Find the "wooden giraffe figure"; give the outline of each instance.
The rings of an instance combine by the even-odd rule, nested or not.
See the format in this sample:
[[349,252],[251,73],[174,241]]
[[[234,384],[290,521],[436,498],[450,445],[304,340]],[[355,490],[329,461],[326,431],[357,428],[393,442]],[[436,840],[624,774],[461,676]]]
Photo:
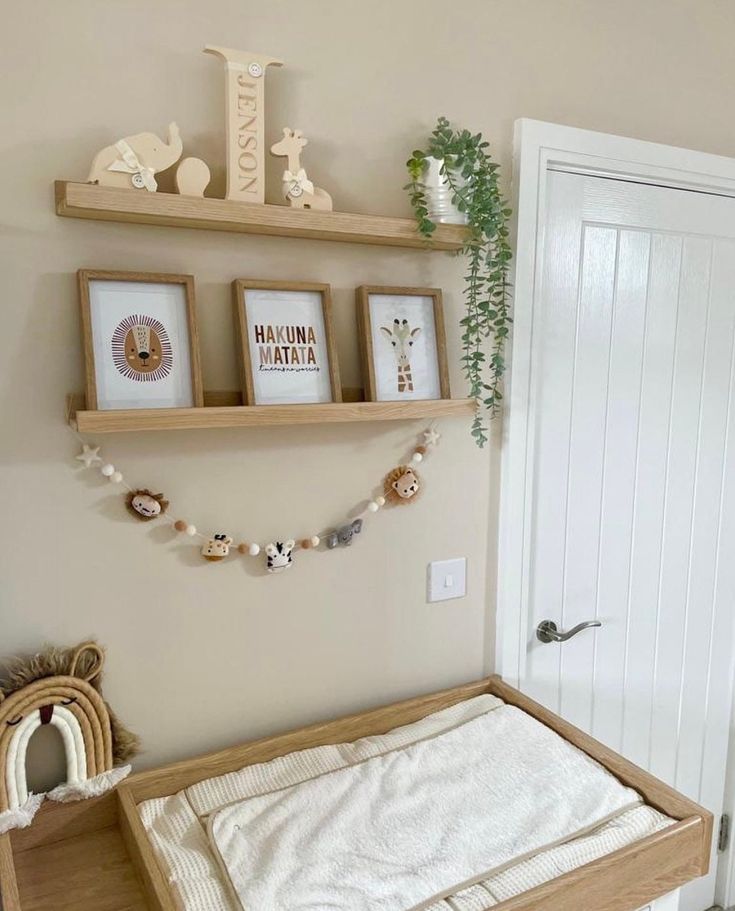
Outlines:
[[300,158],[301,150],[307,145],[308,141],[299,130],[292,130],[286,126],[283,130],[283,138],[270,147],[270,153],[277,157],[286,157],[288,161],[288,166],[283,175],[283,192],[291,207],[332,211],[333,205],[331,197],[325,190],[317,187],[309,180],[305,170],[301,167]]
[[400,321],[396,318],[393,322],[392,328],[382,327],[380,330],[393,347],[397,362],[397,388],[399,393],[414,391],[409,354],[410,350],[421,331],[419,327],[412,329],[406,319]]

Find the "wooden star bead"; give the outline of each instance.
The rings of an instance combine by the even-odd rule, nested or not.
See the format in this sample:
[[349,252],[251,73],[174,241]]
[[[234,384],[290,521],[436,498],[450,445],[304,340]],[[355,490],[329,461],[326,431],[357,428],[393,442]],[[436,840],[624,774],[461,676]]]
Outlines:
[[178,520],[174,523],[174,527],[177,532],[185,532],[187,528],[188,523],[183,520]]

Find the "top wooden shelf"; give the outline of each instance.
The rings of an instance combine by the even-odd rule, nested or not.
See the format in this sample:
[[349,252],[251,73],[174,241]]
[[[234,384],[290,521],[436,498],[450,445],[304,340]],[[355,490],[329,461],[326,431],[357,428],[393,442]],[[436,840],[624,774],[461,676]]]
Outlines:
[[55,184],[56,211],[59,216],[130,223],[204,229],[366,244],[456,251],[461,248],[467,230],[461,225],[438,225],[430,244],[418,233],[414,219],[382,216],[293,209],[287,206],[251,204],[219,199],[189,197],[176,194],[104,187],[91,184],[57,180]]

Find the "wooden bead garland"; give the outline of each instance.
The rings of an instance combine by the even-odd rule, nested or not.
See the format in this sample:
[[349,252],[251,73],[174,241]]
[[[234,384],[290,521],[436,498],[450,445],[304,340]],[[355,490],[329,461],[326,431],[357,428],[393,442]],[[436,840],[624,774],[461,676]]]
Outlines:
[[[165,515],[168,502],[161,494],[154,494],[147,488],[135,489],[126,484],[122,473],[111,463],[104,463],[99,454],[99,448],[84,443],[82,453],[75,458],[87,468],[101,466],[98,471],[113,484],[121,484],[127,488],[126,507],[139,520],[148,521],[158,518],[168,522],[179,533],[201,539],[200,551],[203,557],[210,562],[222,562],[233,551],[242,556],[256,557],[264,552],[266,557],[265,570],[270,573],[278,573],[293,566],[293,553],[297,550],[316,550],[324,541],[328,550],[351,545],[354,536],[361,533],[364,518],[360,516],[335,529],[294,540],[276,541],[266,545],[245,541],[233,546],[233,539],[226,534],[206,535],[200,533],[195,525],[181,518],[175,520]],[[364,513],[377,514],[385,505],[404,505],[417,499],[423,485],[415,469],[438,443],[440,436],[433,426],[423,432],[424,443],[414,447],[409,462],[395,467],[384,479],[381,493],[368,501]]]

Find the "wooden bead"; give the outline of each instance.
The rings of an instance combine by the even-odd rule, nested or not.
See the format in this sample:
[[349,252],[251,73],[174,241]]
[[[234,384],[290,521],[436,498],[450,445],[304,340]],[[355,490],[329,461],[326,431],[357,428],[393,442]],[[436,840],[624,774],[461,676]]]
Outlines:
[[418,445],[420,446],[417,446],[415,451],[421,455],[425,455],[427,451],[427,450],[426,446],[422,445]]
[[311,541],[309,538],[305,538],[299,542],[302,549],[310,549],[312,545],[311,546]]
[[184,532],[187,527],[187,522],[183,520],[177,520],[174,524],[175,530],[179,532]]
[[250,544],[243,542],[238,545],[237,549],[240,554],[244,555],[249,553]]

